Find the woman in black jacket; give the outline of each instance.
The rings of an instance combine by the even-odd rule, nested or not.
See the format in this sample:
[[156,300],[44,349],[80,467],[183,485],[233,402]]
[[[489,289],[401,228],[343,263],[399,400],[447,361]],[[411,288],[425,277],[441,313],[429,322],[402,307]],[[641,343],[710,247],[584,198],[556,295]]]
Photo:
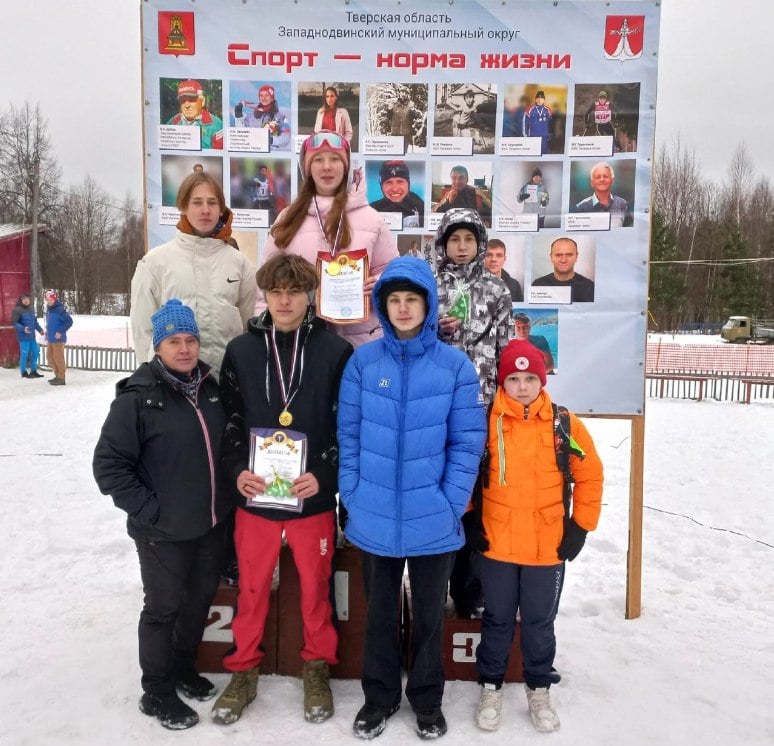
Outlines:
[[215,695],[214,685],[195,671],[194,662],[222,567],[224,537],[223,522],[232,508],[220,476],[220,444],[226,420],[216,382],[209,374],[209,367],[199,361],[199,331],[191,308],[172,298],[153,315],[153,345],[157,355],[120,383],[94,452],[93,469],[101,493],[112,495],[115,505],[128,513],[127,529],[137,548],[145,597],[138,630],[143,693],[140,703],[141,712],[157,718],[166,729],[185,729],[198,723],[198,714],[178,697],[177,690],[191,698],[204,701]]

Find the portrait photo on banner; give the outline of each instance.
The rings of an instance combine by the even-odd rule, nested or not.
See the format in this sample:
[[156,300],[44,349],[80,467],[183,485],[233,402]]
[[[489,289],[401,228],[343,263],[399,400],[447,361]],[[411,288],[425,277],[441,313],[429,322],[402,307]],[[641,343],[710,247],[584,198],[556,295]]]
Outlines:
[[201,170],[211,175],[222,185],[224,176],[223,169],[223,161],[219,156],[211,158],[198,154],[161,154],[161,163],[162,205],[166,207],[175,207],[177,196],[182,181],[190,174]]
[[469,138],[472,146],[471,154],[494,154],[496,116],[498,99],[496,85],[480,83],[444,83],[435,85],[435,102],[433,136],[440,137]]
[[182,141],[177,144],[166,137],[162,139],[160,146],[167,149],[194,150],[222,150],[224,146],[222,100],[222,83],[221,79],[191,78],[159,78],[159,89],[160,124],[181,128],[177,132],[184,134],[191,133],[190,128],[195,127],[199,134],[195,143]]
[[349,143],[351,152],[359,152],[360,96],[360,82],[325,81],[309,82],[302,81],[297,84],[298,135],[308,135],[316,131],[325,130],[334,131],[343,136]]
[[496,198],[494,202],[494,214],[503,216],[516,215],[537,215],[537,229],[560,227],[562,210],[563,161],[533,160],[515,160],[502,158],[499,163],[499,181]]
[[530,283],[526,297],[530,303],[556,303],[569,304],[594,302],[596,290],[596,237],[590,234],[570,233],[560,235],[540,235],[532,238]]
[[584,137],[595,136],[612,136],[614,143],[614,153],[624,152],[633,153],[637,151],[640,98],[640,83],[602,83],[595,84],[576,84],[574,88],[574,113],[572,121],[572,135]]
[[234,209],[252,209],[267,210],[269,214],[269,226],[273,223],[278,213],[288,205],[291,191],[290,174],[291,163],[289,159],[274,159],[249,157],[239,158],[233,157],[229,159],[230,171],[229,179],[230,197],[230,206]]
[[415,83],[395,83],[381,82],[368,84],[366,88],[366,134],[372,136],[382,135],[404,138],[403,153],[425,153],[427,144],[428,85]]
[[417,257],[429,262],[434,267],[436,262],[435,245],[435,234],[398,233],[397,238],[398,251],[400,256],[407,255]]
[[514,338],[528,341],[540,350],[543,354],[547,374],[552,375],[558,373],[559,367],[559,310],[555,308],[537,308],[533,307],[525,308],[514,307],[513,311],[514,329]]
[[482,160],[448,159],[444,158],[432,161],[432,185],[431,200],[433,213],[443,213],[454,208],[467,208],[477,210],[488,229],[492,224],[493,184],[493,164],[490,159]]
[[566,123],[568,94],[567,86],[538,82],[525,84],[509,84],[504,86],[504,98],[502,136],[506,138],[518,138],[529,137],[541,139],[541,147],[539,155],[554,154],[563,154],[565,150]]
[[399,159],[370,160],[365,163],[365,173],[367,196],[370,206],[379,212],[389,215],[388,223],[392,229],[397,230],[423,227],[425,218],[425,161],[415,161]]
[[234,128],[245,129],[268,129],[268,148],[270,152],[291,150],[292,126],[291,112],[292,108],[291,83],[266,80],[231,80],[228,87],[229,125]]
[[609,229],[633,226],[632,208],[635,197],[635,184],[636,158],[611,158],[603,160],[587,159],[571,161],[568,213],[581,213],[594,217],[606,217],[605,212],[610,216]]

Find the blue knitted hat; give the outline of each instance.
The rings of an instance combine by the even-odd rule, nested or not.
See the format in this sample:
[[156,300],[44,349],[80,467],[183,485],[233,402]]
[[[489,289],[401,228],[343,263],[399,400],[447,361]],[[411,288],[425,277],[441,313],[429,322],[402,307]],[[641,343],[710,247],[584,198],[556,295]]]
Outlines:
[[199,330],[192,309],[177,299],[171,299],[152,315],[153,335],[153,349],[157,348],[161,341],[170,336],[180,333],[187,333],[199,338]]

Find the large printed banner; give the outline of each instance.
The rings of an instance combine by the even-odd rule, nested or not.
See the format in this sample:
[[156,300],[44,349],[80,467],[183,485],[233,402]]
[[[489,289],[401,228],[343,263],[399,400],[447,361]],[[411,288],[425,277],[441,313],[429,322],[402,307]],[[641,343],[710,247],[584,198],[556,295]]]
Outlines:
[[395,233],[399,250],[436,261],[432,236],[445,210],[459,206],[479,209],[495,244],[489,270],[502,273],[513,295],[515,332],[545,350],[554,363],[548,389],[554,398],[581,413],[633,415],[643,410],[651,172],[654,137],[660,4],[640,1],[451,0],[394,1],[278,0],[150,0],[142,4],[148,246],[155,246],[172,238],[179,215],[174,202],[181,180],[201,168],[222,180],[240,246],[259,255],[272,222],[297,192],[299,143],[315,129],[335,129],[351,142],[353,169],[361,169],[369,201]]

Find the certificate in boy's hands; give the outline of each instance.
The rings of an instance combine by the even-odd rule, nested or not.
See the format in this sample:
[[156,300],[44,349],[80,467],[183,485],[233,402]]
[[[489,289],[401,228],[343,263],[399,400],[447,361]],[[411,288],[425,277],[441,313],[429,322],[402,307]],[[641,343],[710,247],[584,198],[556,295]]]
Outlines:
[[290,491],[294,480],[306,471],[307,439],[303,433],[280,428],[250,428],[250,451],[249,468],[255,474],[264,478],[267,486],[264,495],[256,495],[247,501],[247,506],[275,508],[298,512],[303,510],[303,500],[292,496]]

